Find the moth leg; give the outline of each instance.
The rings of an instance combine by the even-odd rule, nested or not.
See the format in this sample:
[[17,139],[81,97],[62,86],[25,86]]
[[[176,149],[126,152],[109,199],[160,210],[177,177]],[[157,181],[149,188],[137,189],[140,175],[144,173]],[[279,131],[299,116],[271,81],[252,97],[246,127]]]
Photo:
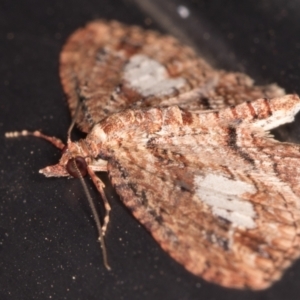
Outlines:
[[45,135],[39,131],[29,132],[31,131],[24,130],[23,131],[17,132],[9,132],[5,133],[5,137],[8,138],[16,138],[22,136],[34,136],[46,140],[52,144],[57,148],[61,149],[62,150],[65,146],[65,144],[59,139],[58,138]]
[[109,213],[111,209],[111,207],[107,199],[103,188],[106,186],[104,184],[99,177],[98,178],[92,169],[88,168],[88,172],[93,182],[100,194],[103,200],[105,210],[105,214],[103,223],[102,228],[102,233],[104,237],[109,221]]

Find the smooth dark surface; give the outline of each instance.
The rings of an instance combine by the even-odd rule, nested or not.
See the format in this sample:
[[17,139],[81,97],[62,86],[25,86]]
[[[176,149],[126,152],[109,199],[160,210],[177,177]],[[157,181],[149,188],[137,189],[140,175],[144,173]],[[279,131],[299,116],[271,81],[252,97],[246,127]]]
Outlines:
[[[41,129],[46,133],[65,139],[70,119],[58,75],[58,58],[63,43],[72,32],[89,21],[98,18],[115,19],[131,24],[136,24],[170,33],[197,47],[214,65],[228,69],[245,71],[261,83],[276,82],[290,92],[299,92],[300,58],[300,5],[298,1],[260,1],[260,5],[253,1],[155,1],[80,0],[74,1],[2,0],[0,4],[0,61],[0,159],[0,299],[207,299],[273,299],[300,299],[300,262],[295,262],[280,281],[266,291],[256,292],[225,289],[206,282],[190,274],[163,252],[149,234],[137,222],[120,202],[112,189],[108,187],[107,194],[112,206],[110,224],[107,232],[106,241],[112,272],[105,270],[103,264],[95,227],[81,187],[77,179],[48,179],[37,173],[40,168],[56,163],[60,155],[59,151],[44,141],[32,138],[4,139],[4,132],[26,129],[30,130]],[[281,139],[299,141],[299,122],[286,127],[278,134]],[[191,15],[184,20],[177,13],[178,5],[184,4],[190,9]],[[101,199],[90,183],[94,199]]]

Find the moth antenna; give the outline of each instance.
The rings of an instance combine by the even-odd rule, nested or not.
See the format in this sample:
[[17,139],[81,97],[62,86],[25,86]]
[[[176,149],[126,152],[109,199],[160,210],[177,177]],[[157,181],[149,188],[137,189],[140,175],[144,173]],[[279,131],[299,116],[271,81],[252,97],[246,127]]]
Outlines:
[[75,159],[74,158],[73,163],[76,171],[83,187],[90,206],[95,221],[99,236],[100,245],[102,249],[103,259],[104,264],[107,270],[111,270],[111,268],[108,263],[107,252],[105,245],[105,243],[102,229],[100,220],[95,205],[89,192],[86,184],[81,173],[77,167]]
[[77,119],[80,107],[81,107],[81,104],[79,100],[74,114],[74,115],[72,119],[72,121],[68,129],[67,134],[67,138],[69,142],[71,138],[71,132],[73,129],[75,125],[75,123]]
[[56,147],[57,149],[58,147],[61,151],[65,146],[65,144],[59,139],[55,137],[48,136],[39,131],[29,132],[31,131],[24,130],[23,131],[7,132],[5,133],[5,137],[8,138],[15,138],[23,136],[32,136],[46,140]]

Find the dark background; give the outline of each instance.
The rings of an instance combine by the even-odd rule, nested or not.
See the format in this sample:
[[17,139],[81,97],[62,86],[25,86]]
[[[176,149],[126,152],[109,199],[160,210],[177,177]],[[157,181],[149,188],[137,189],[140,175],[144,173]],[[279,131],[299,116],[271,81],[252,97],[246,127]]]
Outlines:
[[[214,66],[234,70],[244,71],[261,83],[277,83],[290,92],[299,92],[300,58],[300,1],[224,1],[210,0],[204,1],[122,0],[1,0],[0,5],[0,116],[0,196],[0,299],[209,299],[300,299],[300,261],[295,262],[286,272],[282,279],[271,288],[262,292],[239,291],[222,288],[191,275],[164,253],[148,233],[137,222],[120,202],[110,186],[107,194],[112,206],[110,224],[107,232],[106,241],[112,272],[104,270],[95,227],[79,181],[74,179],[48,179],[37,173],[40,168],[56,163],[60,155],[59,151],[44,141],[32,138],[4,139],[4,132],[25,129],[33,130],[40,129],[45,133],[65,139],[70,117],[58,76],[58,59],[63,43],[70,34],[88,21],[99,18],[114,19],[131,24],[136,24],[172,34],[197,48]],[[299,141],[299,127],[297,122],[283,128],[277,135],[282,140]],[[190,16],[185,19],[179,16],[177,9],[179,5],[185,5],[190,11]],[[93,186],[89,183],[94,198],[101,200]]]

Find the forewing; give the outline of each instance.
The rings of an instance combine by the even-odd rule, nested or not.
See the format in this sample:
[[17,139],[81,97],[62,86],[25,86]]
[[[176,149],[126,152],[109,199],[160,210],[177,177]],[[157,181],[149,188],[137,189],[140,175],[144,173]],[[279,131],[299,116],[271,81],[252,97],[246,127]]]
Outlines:
[[60,59],[60,74],[63,87],[68,99],[68,103],[73,117],[78,101],[82,104],[76,123],[85,132],[89,132],[94,125],[107,116],[129,107],[138,108],[177,105],[188,110],[219,109],[225,106],[253,100],[262,97],[273,97],[283,95],[284,91],[275,85],[262,87],[254,86],[252,80],[245,74],[220,71],[215,70],[201,58],[197,56],[191,48],[184,46],[177,40],[169,36],[165,36],[153,31],[145,30],[135,26],[127,26],[115,21],[109,22],[99,21],[90,23],[84,28],[76,31],[68,40],[63,49]]
[[119,151],[115,151],[108,163],[108,170],[111,181],[122,200],[135,216],[151,233],[164,250],[191,272],[208,280],[227,287],[259,289],[266,288],[274,281],[280,278],[284,269],[299,255],[299,244],[300,147],[275,141],[268,137],[266,133],[250,125],[233,127],[233,123],[227,123],[224,115],[223,122],[195,127],[182,125],[164,128],[164,133],[149,140],[144,146],[133,141],[125,141]]

